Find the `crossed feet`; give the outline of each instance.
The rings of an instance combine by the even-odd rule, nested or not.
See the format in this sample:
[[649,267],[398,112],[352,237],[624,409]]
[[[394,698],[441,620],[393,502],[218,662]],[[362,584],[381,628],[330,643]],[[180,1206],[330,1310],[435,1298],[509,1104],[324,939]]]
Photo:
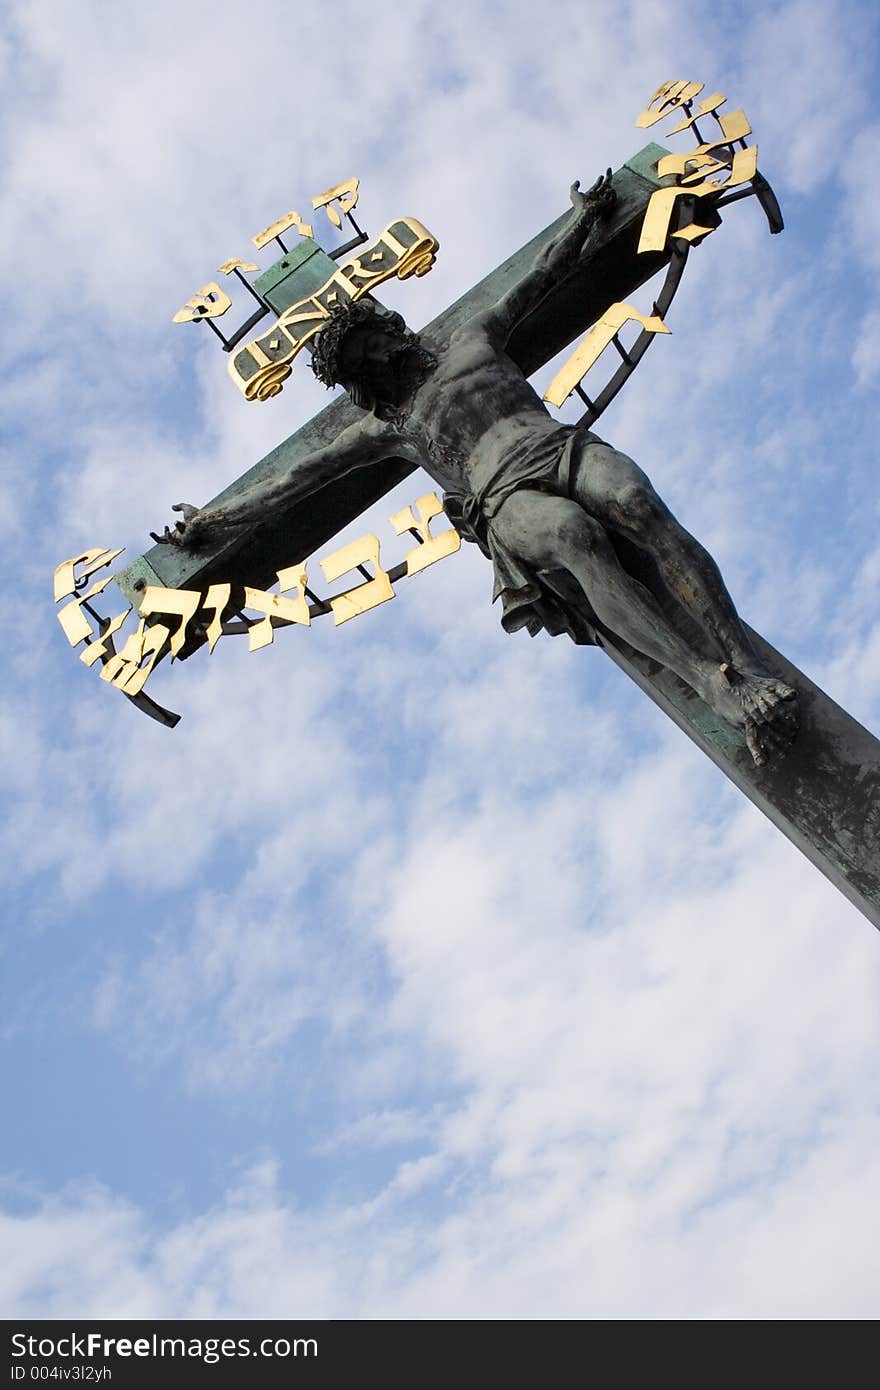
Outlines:
[[799,717],[797,692],[783,681],[763,671],[739,670],[727,662],[718,667],[711,667],[697,694],[727,722],[743,731],[748,749],[756,766],[764,766],[772,759],[781,757],[793,741],[798,729]]

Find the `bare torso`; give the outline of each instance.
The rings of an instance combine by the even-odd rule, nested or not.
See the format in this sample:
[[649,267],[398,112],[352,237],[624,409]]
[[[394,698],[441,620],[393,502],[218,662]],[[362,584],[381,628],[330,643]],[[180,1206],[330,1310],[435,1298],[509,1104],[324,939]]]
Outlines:
[[505,460],[546,436],[560,429],[512,359],[496,344],[478,319],[466,324],[454,334],[448,345],[438,352],[438,365],[408,403],[404,428],[385,425],[382,430],[385,440],[399,441],[447,491],[475,490],[475,484],[504,468]]

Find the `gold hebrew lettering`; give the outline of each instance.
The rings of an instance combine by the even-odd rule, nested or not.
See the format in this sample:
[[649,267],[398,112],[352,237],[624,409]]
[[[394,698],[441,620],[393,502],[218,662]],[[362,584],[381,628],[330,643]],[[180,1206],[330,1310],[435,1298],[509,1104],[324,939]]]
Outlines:
[[179,615],[181,620],[170,640],[170,648],[172,656],[177,656],[186,639],[187,626],[201,604],[202,595],[200,591],[165,588],[160,586],[149,585],[145,588],[139,603],[139,611],[142,618],[157,614],[170,615]]
[[[750,176],[748,171],[756,160],[757,145],[736,151],[731,158],[727,139],[717,141],[704,143],[688,153],[664,155],[658,162],[657,168],[659,176],[676,175],[691,185],[693,180],[725,168],[730,178],[706,184],[708,192],[716,192],[726,186],[743,181]],[[716,157],[719,150],[722,158]]]
[[120,654],[115,654],[106,661],[102,666],[100,673],[100,679],[110,683],[114,683],[116,678],[126,665]]
[[111,638],[127,619],[131,611],[130,607],[111,619],[98,638],[89,644],[80,655],[80,659],[86,666],[90,668],[108,653],[108,644]]
[[208,589],[201,605],[202,609],[213,609],[214,616],[206,628],[205,635],[208,643],[209,653],[212,653],[217,642],[222,634],[222,615],[229,601],[231,593],[231,585],[227,583],[211,584]]
[[84,593],[58,611],[56,615],[71,646],[76,646],[80,642],[93,635],[93,629],[82,609],[81,605],[102,592],[111,581],[113,576],[108,576],[93,585]]
[[[727,100],[726,96],[719,91],[701,100],[691,115],[687,115],[675,126],[668,132],[669,136],[683,132],[692,127],[699,120],[712,114],[716,114],[718,110]],[[667,111],[662,113],[664,116],[671,113]]]
[[54,602],[75,593],[77,583],[82,581],[95,571],[110,563],[122,553],[124,548],[111,551],[105,547],[96,547],[88,550],[56,567],[54,574]]
[[742,107],[719,117],[718,110],[728,100],[722,93],[715,93],[700,102],[696,110],[668,132],[669,136],[675,135],[693,127],[697,121],[710,114],[715,115],[725,140],[714,144],[728,143],[745,139],[753,131]]
[[661,84],[651,98],[645,109],[641,112],[636,121],[636,126],[640,128],[648,128],[673,112],[699,94],[704,88],[705,83],[691,83],[680,80],[674,80]]
[[752,129],[743,109],[739,109],[719,117],[719,123],[726,141],[730,142],[744,140],[752,133]]
[[121,651],[111,656],[103,663],[99,678],[108,683],[116,683],[117,679],[121,674],[130,672],[130,665],[124,653],[130,650],[131,644],[137,632],[129,637]]
[[172,322],[177,323],[189,322],[203,318],[215,318],[225,314],[231,306],[231,300],[216,282],[208,282],[173,316]]
[[240,258],[235,257],[227,260],[218,268],[218,272],[227,275],[231,273],[237,268],[245,272],[255,272],[259,270],[259,266],[255,263],[244,260]]
[[[707,172],[711,171],[713,156],[720,151],[721,159],[715,161],[715,167],[730,167],[732,163],[732,145],[745,139],[752,131],[744,110],[740,108],[717,118],[722,134],[720,138],[700,144],[688,155],[666,155],[658,161],[658,174],[662,176],[668,174],[686,174],[688,165],[693,165],[694,173],[702,168]],[[741,150],[737,152],[740,156],[741,167],[746,167],[742,160],[748,160],[747,151]]]
[[[305,594],[305,587],[307,580],[307,566],[305,562],[278,571],[280,594],[275,594],[249,587],[245,588],[244,607],[254,609],[266,615],[262,621],[253,624],[249,630],[249,651],[256,651],[274,642],[274,632],[272,622],[273,616],[292,622],[310,626],[311,618]],[[282,597],[290,589],[298,590],[295,598]]]
[[407,575],[413,575],[445,557],[458,551],[461,544],[460,536],[454,527],[435,537],[430,534],[430,520],[443,512],[442,504],[436,493],[432,492],[416,500],[414,505],[418,520],[411,507],[404,508],[391,516],[389,520],[397,535],[402,535],[414,528],[421,537],[421,542],[406,553]]
[[[665,247],[673,208],[678,198],[687,192],[698,193],[696,189],[687,190],[680,188],[664,188],[656,191],[651,197],[642,226],[639,244],[637,250],[639,254],[655,250],[660,251]],[[686,230],[685,239],[692,240],[698,234],[708,234],[713,228],[698,225],[691,223]]]
[[[737,150],[733,156],[730,166],[714,157],[712,151],[727,142],[720,141],[713,144],[702,145],[689,154],[664,156],[658,163],[658,172],[663,175],[678,174],[688,181],[677,186],[658,189],[652,195],[645,213],[637,253],[662,250],[666,243],[673,208],[678,198],[687,195],[701,197],[713,194],[753,179],[757,168],[757,145]],[[692,223],[673,234],[688,240],[707,234],[712,228]],[[689,181],[719,169],[727,171],[727,178],[694,183]]]
[[302,237],[313,238],[313,227],[309,224],[304,223],[298,211],[290,211],[259,233],[252,237],[252,242],[259,250],[294,225]]
[[[101,673],[101,679],[106,680],[128,695],[134,696],[142,690],[158,658],[170,637],[170,629],[159,622],[148,626],[142,617],[135,632],[131,634],[122,650],[106,664]],[[144,665],[145,658],[149,658]]]
[[658,163],[658,172],[661,165],[665,165],[664,174],[677,173],[680,177],[680,187],[691,189],[698,185],[718,189],[724,186],[726,179],[715,181],[711,184],[707,182],[708,176],[723,170],[727,176],[730,168],[730,163],[711,154],[702,153],[698,150],[692,154],[664,156]]
[[593,326],[571,356],[553,379],[542,399],[559,408],[576,387],[625,323],[632,321],[638,322],[649,332],[666,334],[670,332],[659,316],[645,316],[632,306],[626,303],[619,302],[612,305]]
[[379,561],[380,541],[375,535],[369,534],[337,550],[320,562],[326,581],[331,582],[360,565],[372,563],[376,577],[337,597],[330,599],[335,625],[340,624],[395,597],[393,586]]
[[332,224],[339,230],[342,225],[342,220],[338,211],[332,204],[338,201],[342,212],[347,214],[357,205],[359,193],[359,179],[355,177],[341,183],[312,198],[312,206],[314,210],[324,207],[328,217]]
[[70,645],[74,647],[80,642],[93,635],[93,629],[81,609],[78,602],[74,602],[58,612],[57,617],[60,622]]

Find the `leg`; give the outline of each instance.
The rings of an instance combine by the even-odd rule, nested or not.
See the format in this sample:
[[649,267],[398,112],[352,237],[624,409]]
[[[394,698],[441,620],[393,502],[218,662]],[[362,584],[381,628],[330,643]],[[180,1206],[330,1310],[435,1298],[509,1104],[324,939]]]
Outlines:
[[606,445],[587,446],[573,472],[571,495],[593,516],[608,527],[647,549],[656,561],[666,585],[674,597],[685,606],[718,648],[720,658],[739,662],[745,656],[757,660],[714,559],[680,524],[658,496],[646,474],[627,456]]
[[683,528],[655,492],[648,478],[631,459],[606,445],[586,445],[574,471],[572,491],[577,500],[609,528],[627,537],[652,555],[671,594],[692,615],[714,645],[724,664],[722,668],[747,716],[755,723],[770,726],[784,744],[792,741],[797,725],[794,709],[795,691],[764,668],[744,629],[715,562],[705,549]]
[[632,646],[675,672],[727,720],[744,728],[744,715],[719,673],[718,663],[707,652],[695,652],[668,623],[651,593],[624,571],[602,527],[572,500],[541,492],[522,490],[508,497],[491,523],[497,539],[536,570],[564,567],[582,587],[602,625]]

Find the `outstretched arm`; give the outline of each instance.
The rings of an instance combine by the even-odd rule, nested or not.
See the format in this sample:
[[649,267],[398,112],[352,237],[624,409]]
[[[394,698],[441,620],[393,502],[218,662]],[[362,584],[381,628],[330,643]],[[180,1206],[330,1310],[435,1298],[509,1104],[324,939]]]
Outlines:
[[400,452],[399,444],[389,442],[387,429],[371,429],[369,422],[359,421],[340,433],[331,445],[306,455],[295,463],[279,478],[260,483],[226,502],[199,509],[187,503],[178,503],[171,509],[182,514],[183,520],[176,522],[173,528],[166,526],[163,536],[152,533],[155,541],[188,549],[197,549],[248,523],[267,518],[275,509],[310,495],[326,485],[361,467]]
[[563,230],[545,246],[536,259],[531,271],[509,290],[495,306],[480,316],[482,326],[496,341],[506,342],[516,325],[537,306],[574,265],[583,253],[595,229],[610,212],[616,201],[616,195],[611,185],[612,172],[610,168],[585,193],[581,192],[578,180],[571,186],[570,193],[573,211]]

